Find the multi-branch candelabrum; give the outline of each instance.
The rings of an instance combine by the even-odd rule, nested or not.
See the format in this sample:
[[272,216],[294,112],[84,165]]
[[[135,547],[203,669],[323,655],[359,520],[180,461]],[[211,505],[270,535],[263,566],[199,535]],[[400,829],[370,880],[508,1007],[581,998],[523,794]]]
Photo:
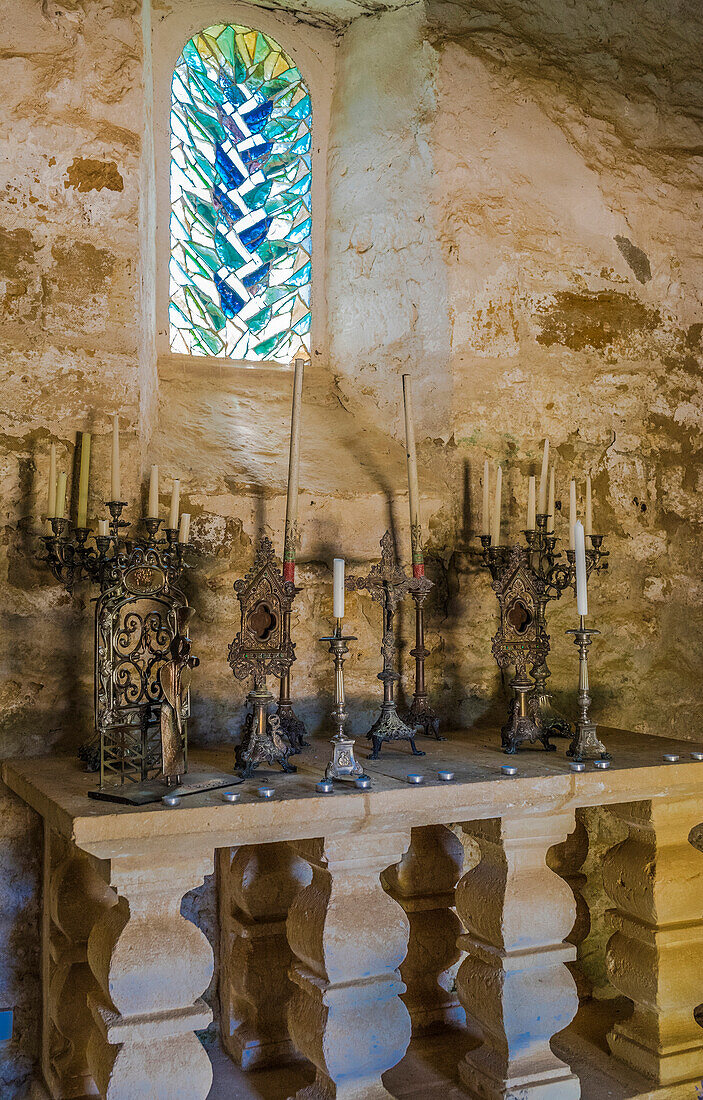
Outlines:
[[335,619],[335,631],[333,635],[322,637],[321,641],[330,642],[329,651],[333,658],[335,678],[334,697],[334,707],[331,715],[336,731],[331,740],[333,748],[333,758],[326,767],[325,780],[353,781],[363,776],[363,768],[356,760],[354,754],[354,740],[344,735],[347,718],[345,707],[344,677],[343,668],[345,658],[349,651],[347,643],[357,639],[353,636],[343,636],[342,631],[342,618]]
[[[534,682],[532,701],[540,717],[543,728],[553,736],[571,737],[573,732],[570,722],[553,708],[547,682],[551,674],[546,658],[549,647],[549,635],[547,629],[546,609],[548,601],[559,599],[566,589],[575,590],[575,550],[566,550],[566,560],[557,546],[559,540],[553,531],[548,531],[549,515],[537,514],[535,528],[524,532],[526,544],[528,566],[539,582],[540,595],[537,602],[535,615],[537,627],[543,644],[539,647],[540,655],[530,671]],[[483,563],[489,570],[493,580],[498,579],[506,567],[512,547],[505,545],[494,546],[490,535],[480,535]],[[589,535],[590,545],[586,550],[587,575],[608,569],[608,552],[602,549],[603,535]]]
[[163,520],[152,517],[143,518],[147,535],[126,539],[122,532],[131,525],[120,517],[127,502],[111,501],[106,504],[110,514],[109,535],[94,535],[94,546],[89,541],[94,532],[89,527],[73,527],[67,518],[53,518],[48,521],[52,532],[41,536],[46,552],[45,560],[56,579],[70,591],[78,581],[85,578],[101,586],[101,591],[110,586],[119,555],[129,551],[133,545],[158,554],[160,564],[171,580],[175,580],[185,567],[185,551],[191,549],[190,544],[178,542],[178,529],[166,528],[164,538],[157,537]]

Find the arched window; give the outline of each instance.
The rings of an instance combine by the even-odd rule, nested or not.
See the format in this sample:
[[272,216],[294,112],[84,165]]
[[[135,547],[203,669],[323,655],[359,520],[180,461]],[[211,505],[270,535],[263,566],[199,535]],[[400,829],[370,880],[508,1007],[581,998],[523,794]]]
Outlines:
[[260,31],[237,25],[214,25],[194,36],[184,47],[173,74],[171,98],[170,247],[169,325],[171,351],[188,354],[286,362],[302,347],[309,349],[311,269],[311,105],[309,91],[296,65],[275,40]]

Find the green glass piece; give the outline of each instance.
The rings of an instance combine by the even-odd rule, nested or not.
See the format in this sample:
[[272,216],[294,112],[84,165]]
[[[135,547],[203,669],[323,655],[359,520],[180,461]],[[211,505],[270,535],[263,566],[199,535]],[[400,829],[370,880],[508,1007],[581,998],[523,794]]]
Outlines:
[[274,241],[266,240],[256,249],[256,253],[264,263],[270,262],[274,264],[284,256],[288,255],[294,250],[294,246],[289,246],[285,241]]
[[280,335],[276,334],[268,339],[254,346],[254,352],[262,358],[266,358],[273,351],[280,339]]
[[311,112],[311,105],[310,96],[306,95],[293,107],[287,111],[287,118],[303,119],[308,117]]
[[[250,210],[255,210],[265,205],[272,187],[272,181],[267,181],[242,194]],[[268,213],[268,208],[266,207]]]
[[311,274],[311,265],[309,261],[297,271],[287,278],[288,283],[293,286],[300,287],[310,282]]
[[248,328],[253,332],[258,334],[268,323],[272,314],[271,308],[265,308],[247,319]]
[[270,46],[263,33],[259,33],[257,37],[257,42],[253,60],[255,64],[263,61],[270,51]]
[[234,66],[236,61],[236,56],[235,35],[234,28],[230,25],[226,25],[217,37],[218,46],[229,64]]
[[248,262],[232,244],[222,234],[217,234],[215,238],[215,248],[222,261],[222,265],[234,271],[238,271]]
[[310,331],[311,318],[311,314],[307,313],[304,317],[300,319],[297,323],[292,326],[291,331],[302,336]]

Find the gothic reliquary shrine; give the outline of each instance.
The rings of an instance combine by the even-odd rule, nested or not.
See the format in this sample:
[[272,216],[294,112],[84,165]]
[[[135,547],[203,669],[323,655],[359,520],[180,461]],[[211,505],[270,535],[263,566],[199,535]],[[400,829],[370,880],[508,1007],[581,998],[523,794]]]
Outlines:
[[304,6],[177,0],[26,0],[6,11],[0,250],[2,332],[0,656],[0,1100],[222,1100],[226,1097],[303,1100],[695,1100],[703,1095],[703,808],[701,512],[703,373],[700,237],[703,14],[697,5],[493,0],[475,6],[309,0]]

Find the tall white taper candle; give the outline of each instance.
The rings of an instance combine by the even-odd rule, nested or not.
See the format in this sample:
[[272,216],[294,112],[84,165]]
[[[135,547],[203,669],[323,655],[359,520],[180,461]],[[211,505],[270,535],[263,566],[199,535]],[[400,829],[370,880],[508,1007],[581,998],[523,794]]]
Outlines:
[[536,503],[535,499],[536,489],[536,480],[534,475],[530,475],[528,483],[528,492],[527,515],[526,530],[530,531],[535,530],[536,524]]
[[56,502],[56,517],[61,519],[65,518],[66,495],[67,481],[67,476],[65,472],[58,473],[57,481]]
[[546,514],[547,510],[547,496],[548,474],[549,448],[549,440],[545,438],[539,488],[539,514]]
[[575,550],[574,533],[574,526],[577,520],[576,489],[576,482],[573,478],[570,482],[570,495],[569,518],[570,550]]
[[87,527],[87,509],[89,476],[91,441],[91,434],[86,432],[82,433],[81,454],[79,482],[79,496],[77,514],[77,528],[83,528]]
[[482,517],[481,533],[484,535],[489,535],[491,526],[490,517],[490,505],[489,501],[490,497],[489,488],[489,462],[486,458],[484,462],[483,487],[483,494]]
[[180,517],[180,525],[178,542],[183,544],[187,544],[189,540],[189,532],[191,515],[187,513],[182,513]]
[[50,452],[47,512],[47,518],[51,519],[56,516],[56,445],[51,443]]
[[121,498],[120,446],[119,437],[119,419],[118,415],[113,415],[112,420],[113,431],[112,444],[111,469],[111,501],[119,501]]
[[576,573],[576,585],[577,609],[579,616],[586,616],[588,612],[587,591],[587,580],[584,526],[579,519],[574,526],[575,549],[576,557],[575,565]]
[[179,525],[179,512],[180,490],[180,480],[174,477],[171,499],[169,521],[168,528],[175,531]]
[[334,558],[333,563],[333,615],[335,619],[340,620],[344,618],[345,602],[345,560],[340,558]]
[[502,468],[499,464],[497,470],[493,517],[492,518],[491,540],[494,547],[500,545],[501,508],[502,496]]
[[159,480],[158,465],[152,464],[151,468],[149,490],[147,517],[156,519],[159,518]]

